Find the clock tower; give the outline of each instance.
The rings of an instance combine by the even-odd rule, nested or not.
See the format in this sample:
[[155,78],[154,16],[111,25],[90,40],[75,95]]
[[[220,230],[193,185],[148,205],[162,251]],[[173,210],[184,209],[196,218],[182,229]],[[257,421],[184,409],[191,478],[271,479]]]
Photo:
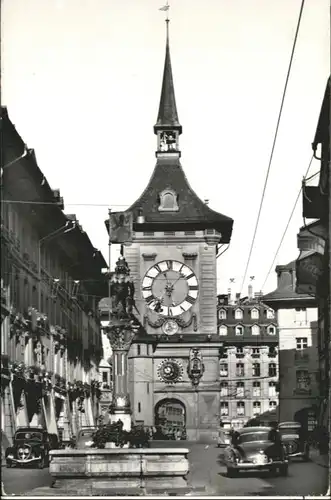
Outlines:
[[233,219],[212,210],[198,197],[189,184],[180,161],[179,138],[182,132],[176,105],[169,46],[169,19],[167,22],[166,51],[161,95],[157,121],[153,129],[157,138],[156,165],[146,189],[127,211],[133,215],[133,242],[123,250],[135,287],[135,298],[144,332],[135,338],[129,353],[128,376],[133,420],[149,426],[157,426],[160,431],[192,440],[215,440],[220,417],[219,412],[219,352],[221,345],[217,332],[216,309],[216,258],[218,245],[230,243]]

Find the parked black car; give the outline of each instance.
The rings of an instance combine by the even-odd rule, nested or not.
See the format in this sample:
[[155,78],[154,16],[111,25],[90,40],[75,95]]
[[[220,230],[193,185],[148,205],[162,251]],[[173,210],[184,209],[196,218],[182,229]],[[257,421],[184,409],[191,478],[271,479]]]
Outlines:
[[48,434],[46,430],[40,427],[19,427],[15,433],[12,446],[6,449],[5,456],[7,469],[14,465],[21,466],[36,464],[41,469],[42,469],[49,464],[49,450],[57,447],[56,440]]
[[276,473],[279,469],[280,474],[284,476],[288,475],[288,459],[278,431],[271,427],[247,427],[235,431],[231,437],[231,444],[224,451],[224,460],[227,467],[227,473],[229,477],[235,477],[240,471],[247,470],[258,470],[267,469],[271,472]]
[[278,428],[281,435],[281,438],[286,448],[287,453],[290,458],[295,458],[299,457],[303,459],[304,462],[309,460],[310,449],[308,441],[308,437],[304,433],[301,423],[289,421],[290,422],[283,422],[278,425]]

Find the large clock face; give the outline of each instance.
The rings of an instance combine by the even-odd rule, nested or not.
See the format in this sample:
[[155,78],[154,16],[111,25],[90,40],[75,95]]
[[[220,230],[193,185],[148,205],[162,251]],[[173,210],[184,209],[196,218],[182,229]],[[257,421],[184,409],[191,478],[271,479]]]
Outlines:
[[198,280],[191,268],[181,262],[170,260],[166,260],[156,264],[148,270],[143,280],[142,287],[143,296],[149,308],[164,316],[178,316],[189,310],[196,301],[198,294]]

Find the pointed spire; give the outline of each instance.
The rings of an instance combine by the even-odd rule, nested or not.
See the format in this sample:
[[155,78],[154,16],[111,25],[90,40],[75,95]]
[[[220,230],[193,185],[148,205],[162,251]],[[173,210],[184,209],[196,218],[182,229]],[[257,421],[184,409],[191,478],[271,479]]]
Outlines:
[[166,23],[166,51],[164,69],[162,86],[159,110],[156,124],[154,127],[154,133],[156,134],[161,131],[170,130],[176,130],[180,135],[182,132],[182,128],[179,122],[176,104],[173,80],[169,44],[169,20],[167,16]]

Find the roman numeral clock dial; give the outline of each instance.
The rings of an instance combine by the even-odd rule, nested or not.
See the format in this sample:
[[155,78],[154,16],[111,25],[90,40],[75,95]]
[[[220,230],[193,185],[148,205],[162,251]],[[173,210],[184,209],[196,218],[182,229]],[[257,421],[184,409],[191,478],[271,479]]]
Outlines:
[[194,272],[186,265],[180,262],[171,260],[165,260],[156,264],[148,270],[143,279],[142,286],[142,294],[149,308],[162,316],[173,317],[179,316],[190,309],[196,301],[198,296],[198,281]]

